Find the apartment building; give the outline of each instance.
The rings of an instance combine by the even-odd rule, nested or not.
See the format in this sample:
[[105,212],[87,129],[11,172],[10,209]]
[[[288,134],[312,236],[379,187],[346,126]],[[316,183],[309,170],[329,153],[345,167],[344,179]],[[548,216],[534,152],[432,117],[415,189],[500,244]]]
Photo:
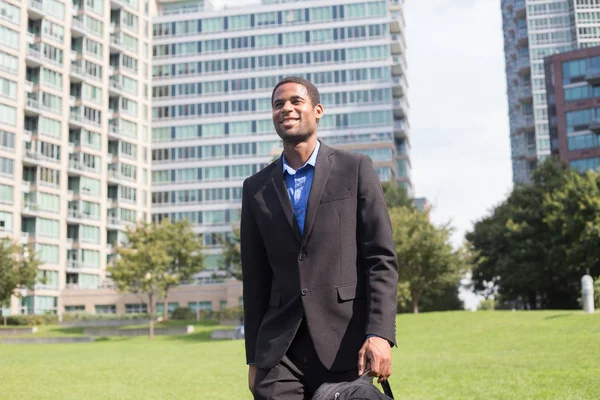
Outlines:
[[189,219],[203,236],[207,252],[206,263],[209,268],[218,266],[220,240],[239,222],[243,179],[263,168],[281,154],[282,146],[271,121],[271,92],[276,83],[285,76],[295,75],[307,78],[319,87],[326,114],[319,123],[319,138],[331,146],[370,155],[381,181],[396,180],[412,194],[410,173],[406,49],[404,34],[403,0],[307,0],[299,1],[263,0],[262,4],[233,8],[214,9],[210,3],[159,2],[157,16],[153,19],[152,114],[152,217],[154,221]]
[[598,170],[600,164],[600,46],[596,46],[558,54],[546,58],[545,62],[547,91],[553,154],[558,155],[559,159],[581,172],[588,170]]
[[13,314],[55,312],[63,309],[61,291],[67,288],[91,289],[103,286],[107,262],[113,254],[113,246],[123,240],[124,229],[139,220],[150,220],[150,128],[151,98],[150,67],[151,38],[148,2],[141,0],[0,0],[0,234],[31,245],[43,262],[39,273],[46,283],[36,285],[34,290],[24,292],[21,299],[13,298],[9,311]]
[[509,109],[511,147],[513,178],[515,184],[530,182],[531,174],[538,164],[551,154],[550,122],[548,117],[544,63],[544,58],[550,55],[576,49],[596,46],[600,44],[600,1],[593,0],[502,0],[503,27]]

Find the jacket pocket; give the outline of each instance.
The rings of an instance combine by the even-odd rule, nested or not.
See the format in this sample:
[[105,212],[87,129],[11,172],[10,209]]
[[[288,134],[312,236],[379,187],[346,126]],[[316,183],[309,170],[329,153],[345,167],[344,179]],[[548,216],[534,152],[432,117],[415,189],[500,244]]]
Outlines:
[[348,285],[337,287],[337,291],[338,297],[340,301],[346,301],[364,297],[365,295],[364,284],[352,284]]
[[279,307],[281,303],[281,293],[277,292],[272,292],[270,296],[269,302],[269,306],[275,307]]
[[340,192],[327,194],[323,195],[323,196],[320,203],[322,204],[345,199],[352,197],[353,193],[350,189],[346,191]]

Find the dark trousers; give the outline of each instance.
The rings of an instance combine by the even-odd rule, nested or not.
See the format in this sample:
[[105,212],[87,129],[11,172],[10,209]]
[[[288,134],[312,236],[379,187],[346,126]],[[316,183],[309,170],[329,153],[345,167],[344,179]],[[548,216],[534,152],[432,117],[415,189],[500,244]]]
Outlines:
[[[288,351],[281,361],[272,368],[268,370],[257,368],[254,390],[254,400],[310,400],[320,385],[326,382],[335,382],[354,381],[358,376],[357,366],[347,371],[338,373],[332,372],[326,369],[319,360],[304,321],[303,321]],[[358,353],[356,356],[358,364]]]

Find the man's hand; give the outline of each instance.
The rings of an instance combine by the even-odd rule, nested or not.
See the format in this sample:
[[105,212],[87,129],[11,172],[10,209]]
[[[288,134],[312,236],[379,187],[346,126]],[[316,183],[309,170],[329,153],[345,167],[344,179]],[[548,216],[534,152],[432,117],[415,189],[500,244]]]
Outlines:
[[376,336],[370,336],[365,342],[359,352],[358,363],[358,371],[360,376],[370,367],[370,371],[369,375],[379,377],[378,382],[380,383],[388,378],[392,372],[391,347],[387,340]]
[[254,365],[249,365],[248,380],[248,386],[251,393],[253,394],[254,390],[255,376],[256,378],[257,367]]

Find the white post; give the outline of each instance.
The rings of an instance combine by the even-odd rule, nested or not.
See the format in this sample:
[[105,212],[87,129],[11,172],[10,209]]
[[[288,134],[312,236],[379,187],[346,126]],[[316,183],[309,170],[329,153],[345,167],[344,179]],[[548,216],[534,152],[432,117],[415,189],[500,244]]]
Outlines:
[[594,304],[594,291],[593,280],[590,275],[584,275],[581,280],[582,290],[582,298],[583,308],[584,312],[589,313],[595,313]]

